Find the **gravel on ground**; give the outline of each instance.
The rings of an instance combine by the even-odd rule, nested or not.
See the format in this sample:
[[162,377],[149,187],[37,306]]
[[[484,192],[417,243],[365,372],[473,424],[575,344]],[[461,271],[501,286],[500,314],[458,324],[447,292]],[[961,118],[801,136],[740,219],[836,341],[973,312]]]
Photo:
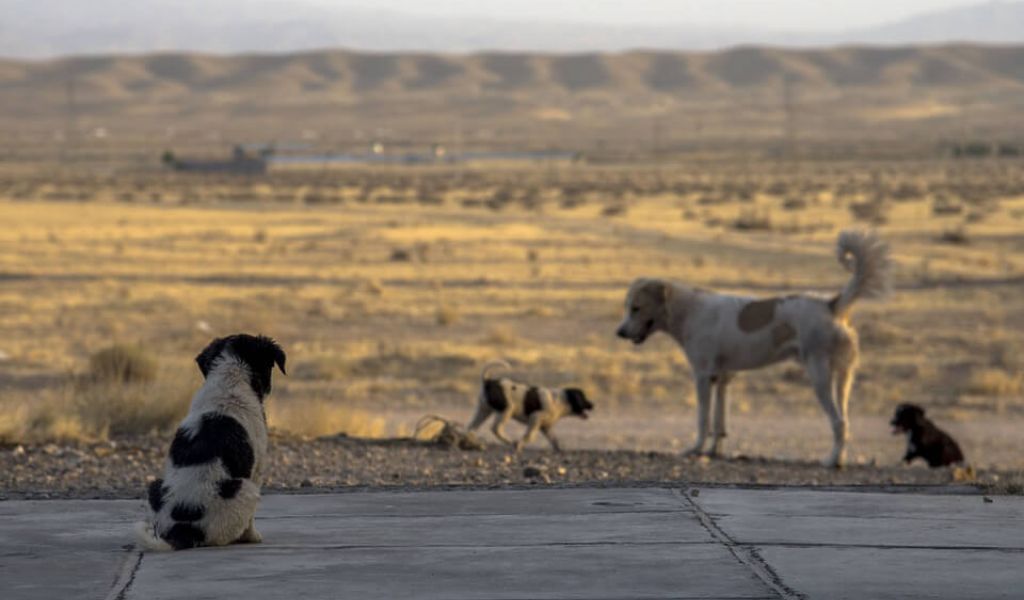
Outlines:
[[[943,469],[896,465],[851,464],[841,469],[826,468],[815,462],[784,460],[734,455],[721,458],[683,457],[676,453],[615,450],[575,450],[557,453],[544,449],[529,449],[518,455],[503,447],[490,445],[480,450],[464,450],[411,439],[369,440],[338,436],[308,440],[273,434],[264,490],[268,492],[292,492],[378,488],[411,489],[443,488],[452,486],[493,487],[593,484],[633,484],[646,483],[843,486],[935,486],[976,484],[988,490],[1018,492],[1020,474],[993,470]],[[165,436],[149,435],[92,443],[21,445],[0,449],[0,499],[87,498],[141,498],[146,484],[161,473],[169,441]]]

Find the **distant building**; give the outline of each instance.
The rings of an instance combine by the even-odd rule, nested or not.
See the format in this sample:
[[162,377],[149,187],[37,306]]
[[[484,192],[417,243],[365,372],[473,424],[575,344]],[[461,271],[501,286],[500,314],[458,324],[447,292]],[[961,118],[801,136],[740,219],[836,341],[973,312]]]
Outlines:
[[213,160],[179,159],[170,152],[166,152],[163,157],[163,162],[175,170],[183,172],[210,173],[259,174],[264,174],[267,170],[268,151],[261,151],[252,155],[241,146],[234,146],[232,157],[228,160]]

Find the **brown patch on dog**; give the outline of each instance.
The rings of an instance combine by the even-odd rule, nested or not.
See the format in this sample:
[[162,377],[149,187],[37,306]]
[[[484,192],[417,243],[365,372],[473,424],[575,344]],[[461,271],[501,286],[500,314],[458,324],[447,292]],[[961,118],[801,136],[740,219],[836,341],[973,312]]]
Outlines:
[[771,331],[773,345],[779,347],[790,341],[796,336],[796,332],[790,324],[786,323],[782,323],[773,327]]
[[782,300],[778,298],[754,301],[745,305],[740,311],[738,315],[738,325],[741,330],[749,333],[768,326],[774,319],[776,305]]
[[524,397],[523,408],[524,415],[528,416],[534,412],[541,410],[541,402],[539,390],[535,387],[530,387],[527,391]]

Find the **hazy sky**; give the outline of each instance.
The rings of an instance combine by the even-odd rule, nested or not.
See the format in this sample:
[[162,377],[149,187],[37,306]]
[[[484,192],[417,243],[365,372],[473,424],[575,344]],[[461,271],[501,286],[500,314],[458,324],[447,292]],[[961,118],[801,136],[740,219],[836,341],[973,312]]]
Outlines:
[[704,25],[723,25],[796,31],[805,30],[839,30],[867,25],[886,23],[923,12],[979,3],[971,0],[428,0],[305,0],[311,3],[325,5],[388,9],[416,15],[471,16],[550,21],[584,21],[606,23],[654,24],[685,23]]

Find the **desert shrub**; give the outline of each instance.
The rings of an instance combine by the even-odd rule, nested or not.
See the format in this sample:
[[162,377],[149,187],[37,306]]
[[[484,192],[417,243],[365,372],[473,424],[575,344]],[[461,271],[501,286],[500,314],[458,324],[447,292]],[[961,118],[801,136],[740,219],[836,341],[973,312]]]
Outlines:
[[409,250],[402,248],[394,248],[391,252],[389,260],[393,262],[408,262],[412,260],[411,252]]
[[450,305],[440,305],[437,309],[435,316],[436,322],[438,325],[445,326],[451,325],[457,322],[459,318],[459,314],[457,309]]
[[512,328],[502,325],[496,325],[490,329],[484,338],[483,343],[498,347],[515,345],[518,340],[518,337]]
[[771,216],[768,210],[748,209],[744,209],[732,223],[733,228],[743,231],[768,231],[772,230],[772,223]]
[[944,243],[958,245],[965,245],[969,243],[969,239],[966,228],[962,225],[957,226],[952,228],[946,229],[939,234],[938,241]]
[[849,209],[852,215],[855,219],[877,225],[881,225],[888,222],[887,214],[888,208],[887,204],[883,201],[877,199],[868,201],[850,204]]
[[1024,388],[1024,377],[1019,374],[1012,374],[1002,369],[996,368],[977,368],[971,372],[964,386],[964,391],[973,394],[988,396],[1010,396],[1020,394]]
[[948,215],[954,215],[962,213],[964,209],[962,204],[953,201],[947,197],[943,196],[940,196],[935,198],[932,204],[932,213],[937,216]]
[[782,205],[784,209],[793,211],[806,209],[809,203],[804,198],[798,197],[789,197],[784,200]]
[[607,217],[615,217],[624,215],[627,212],[627,208],[625,204],[611,204],[604,207],[601,212],[602,216]]
[[149,382],[155,379],[157,367],[156,360],[140,347],[120,344],[116,344],[95,353],[90,357],[87,378],[93,383],[126,383]]

